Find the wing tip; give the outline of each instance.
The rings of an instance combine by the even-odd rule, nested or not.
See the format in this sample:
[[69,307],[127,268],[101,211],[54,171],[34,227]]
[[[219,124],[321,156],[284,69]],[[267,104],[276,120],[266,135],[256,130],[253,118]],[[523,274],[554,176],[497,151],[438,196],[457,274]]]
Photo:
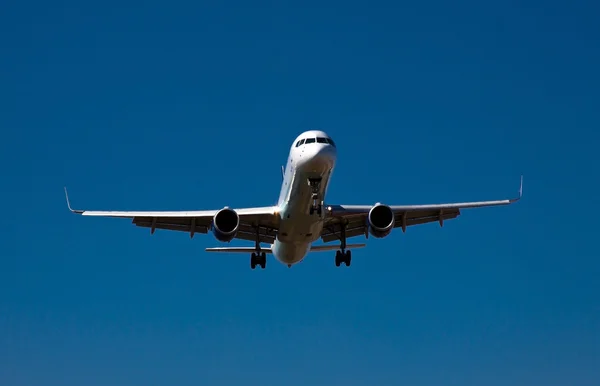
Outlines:
[[522,198],[523,192],[523,175],[521,175],[520,178],[520,185],[518,193],[518,197],[514,198],[509,201],[512,203],[518,201]]
[[82,210],[76,210],[72,208],[70,202],[68,194],[67,188],[65,185],[64,190],[68,209],[73,213],[80,214],[81,214],[85,211]]

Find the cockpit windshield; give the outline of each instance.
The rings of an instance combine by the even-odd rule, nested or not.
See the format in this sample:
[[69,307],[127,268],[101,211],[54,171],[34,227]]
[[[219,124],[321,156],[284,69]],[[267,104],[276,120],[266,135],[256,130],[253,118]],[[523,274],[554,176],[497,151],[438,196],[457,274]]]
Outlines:
[[298,140],[295,146],[296,148],[305,144],[319,143],[324,144],[329,144],[334,147],[336,147],[335,143],[331,138],[325,137],[319,137],[315,138],[309,138]]

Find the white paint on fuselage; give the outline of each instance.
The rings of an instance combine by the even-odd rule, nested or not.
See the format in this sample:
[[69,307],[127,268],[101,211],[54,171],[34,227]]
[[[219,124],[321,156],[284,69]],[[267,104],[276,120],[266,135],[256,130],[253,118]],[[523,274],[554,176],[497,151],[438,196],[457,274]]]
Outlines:
[[[319,239],[323,225],[325,214],[324,201],[331,175],[335,167],[337,152],[335,147],[327,143],[310,143],[296,147],[296,143],[302,139],[322,137],[330,138],[324,131],[313,130],[305,132],[298,136],[291,146],[278,202],[280,221],[277,238],[272,246],[272,252],[276,259],[287,265],[295,264],[303,260],[310,249],[312,243]],[[323,209],[320,217],[316,212],[311,215],[310,210],[313,202],[312,197],[312,191],[307,179],[321,177],[319,196]]]

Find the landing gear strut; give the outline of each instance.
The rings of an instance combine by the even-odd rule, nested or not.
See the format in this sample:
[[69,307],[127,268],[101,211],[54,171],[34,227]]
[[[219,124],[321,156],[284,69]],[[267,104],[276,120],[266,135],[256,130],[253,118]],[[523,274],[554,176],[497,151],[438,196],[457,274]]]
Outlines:
[[255,244],[256,252],[251,253],[250,265],[253,270],[258,264],[263,270],[266,266],[266,253],[261,251],[260,242],[259,226],[256,226],[256,240]]
[[350,266],[351,262],[351,250],[346,250],[346,224],[343,222],[341,232],[341,241],[340,250],[336,251],[335,262],[336,267],[339,267],[343,262],[346,266]]
[[310,210],[310,215],[312,215],[316,212],[320,217],[322,213],[322,206],[321,201],[319,195],[320,186],[322,178],[308,178],[308,182],[311,188],[312,200],[313,201]]

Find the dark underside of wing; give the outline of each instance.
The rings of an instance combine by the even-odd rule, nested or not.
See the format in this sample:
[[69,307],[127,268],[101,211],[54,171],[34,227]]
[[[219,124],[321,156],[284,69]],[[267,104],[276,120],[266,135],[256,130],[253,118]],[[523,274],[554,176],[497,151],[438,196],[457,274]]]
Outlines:
[[[367,234],[367,213],[358,214],[344,215],[330,218],[326,223],[321,234],[322,242],[329,242],[335,240],[341,240],[342,234],[342,224],[346,222],[346,238],[354,237]],[[402,211],[395,212],[395,223],[394,228],[403,228],[416,225],[434,222],[438,222],[456,218],[460,215],[460,210],[456,208],[446,209],[441,210],[437,209]]]
[[[136,226],[150,228],[152,233],[157,229],[161,229],[175,231],[179,231],[189,233],[192,238],[195,233],[201,233],[206,234],[210,229],[212,219],[204,217],[134,217],[132,221]],[[235,238],[245,240],[256,241],[257,229],[259,234],[260,242],[272,244],[274,242],[277,232],[273,225],[264,222],[256,227],[248,223],[241,222]]]
[[[161,217],[135,216],[132,221],[136,226],[150,228],[152,234],[157,229],[161,229],[189,233],[192,238],[197,233],[207,234],[210,230],[212,218],[203,217]],[[322,241],[327,242],[335,240],[341,240],[342,223],[346,223],[346,239],[367,234],[367,213],[360,214],[351,214],[338,216],[327,219],[321,235]],[[460,214],[459,209],[445,209],[441,210],[422,210],[400,211],[395,213],[395,228],[442,221],[455,218]],[[256,226],[242,221],[235,238],[255,242],[257,233],[261,243],[273,244],[277,234],[276,224],[270,224],[263,220]]]

